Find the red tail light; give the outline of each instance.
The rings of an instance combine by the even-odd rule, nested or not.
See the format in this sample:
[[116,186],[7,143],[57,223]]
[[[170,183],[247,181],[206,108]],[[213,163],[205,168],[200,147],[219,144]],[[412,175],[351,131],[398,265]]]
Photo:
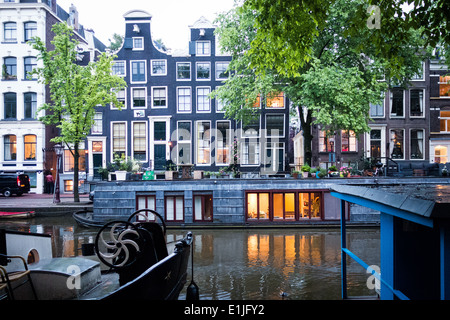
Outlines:
[[18,175],[17,180],[17,184],[20,188],[20,178]]

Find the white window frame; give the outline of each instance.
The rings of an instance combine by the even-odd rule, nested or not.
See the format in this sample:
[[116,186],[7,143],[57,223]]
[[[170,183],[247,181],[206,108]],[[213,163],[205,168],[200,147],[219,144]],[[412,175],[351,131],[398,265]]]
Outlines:
[[[211,153],[212,143],[212,132],[211,121],[209,120],[197,120],[199,121],[195,121],[195,154],[194,152],[195,160],[195,164],[198,166],[210,166],[211,164],[211,157],[212,151]],[[205,163],[199,163],[198,160],[198,152],[200,147],[199,144],[199,140],[198,138],[199,134],[198,129],[198,125],[201,123],[207,123],[205,122],[209,123],[209,132],[210,130],[209,136],[210,134],[209,141],[209,162]]]
[[[193,132],[192,121],[188,120],[179,120],[181,121],[177,121],[176,132],[176,142],[177,140],[176,154],[177,164],[181,166],[181,162],[179,156],[179,149],[180,145],[187,145],[191,146],[189,148],[190,152],[189,157],[190,163],[192,163],[192,148],[193,142],[192,144]],[[179,131],[179,123],[189,123],[190,125],[190,139],[188,140],[179,140],[180,135],[178,131]]]
[[[425,150],[426,146],[425,139],[425,129],[423,128],[410,128],[409,131],[409,159],[412,161],[421,161],[425,160]],[[422,131],[422,158],[412,158],[412,131]]]
[[[192,77],[192,66],[191,62],[177,62],[176,65],[176,80],[179,81],[191,81]],[[189,78],[186,79],[182,79],[178,77],[178,66],[182,64],[189,65]]]
[[413,76],[411,80],[412,81],[425,81],[425,62],[422,62],[422,72],[419,79],[419,77],[417,77]]
[[[269,113],[265,115],[266,131],[266,135],[267,137],[276,138],[284,138],[286,134],[286,128],[285,121],[286,123],[286,118],[285,114],[279,113]],[[283,135],[271,135],[267,127],[267,118],[271,116],[283,116]]]
[[[246,167],[251,167],[260,166],[261,164],[261,142],[256,138],[251,138],[249,139],[241,142],[241,148],[240,152],[241,161],[240,165]],[[258,149],[258,153],[256,159],[255,157],[256,163],[247,163],[249,162],[250,154],[250,149],[246,154],[245,150],[246,146],[250,146],[248,145],[252,144],[256,145]]]
[[[200,87],[196,87],[196,112],[199,113],[211,113],[211,99],[207,96],[206,96],[209,102],[209,106],[208,110],[199,110],[199,89],[205,89],[209,90],[208,96],[211,92],[211,87],[205,86],[198,86]],[[204,96],[203,94],[202,97]]]
[[[112,64],[112,74],[115,75],[122,77],[126,77],[127,73],[126,62],[125,60],[116,60],[118,61],[113,61]],[[118,64],[116,63],[121,63],[123,65],[123,69],[124,73],[122,74],[117,74],[113,72],[113,68],[114,64]]]
[[[155,87],[151,87],[151,103],[152,109],[164,109],[168,108],[168,87],[166,86],[153,86]],[[156,89],[164,89],[165,92],[166,104],[165,106],[155,106],[154,103],[154,96],[155,98],[154,90]]]
[[[191,87],[187,87],[181,86],[176,88],[177,108],[177,113],[192,113],[192,89]],[[189,91],[189,98],[190,108],[188,111],[184,110],[180,110],[179,105],[179,90],[181,89],[188,89]]]
[[148,143],[148,121],[140,121],[136,120],[138,121],[132,121],[131,124],[131,155],[134,160],[134,137],[135,139],[134,132],[134,124],[137,123],[144,123],[145,125],[145,159],[143,160],[136,160],[146,164],[148,161],[149,152]]
[[[413,118],[425,118],[425,104],[426,100],[425,96],[426,94],[426,90],[423,88],[411,88],[408,90],[409,94],[409,109],[410,117]],[[415,91],[416,90],[421,90],[422,92],[422,115],[419,116],[415,116],[411,115],[411,91]]]
[[246,132],[248,131],[244,131],[244,128],[242,122],[241,123],[240,129],[241,133],[241,138],[260,138],[261,136],[261,124],[262,118],[260,115],[259,120],[259,126],[258,135],[247,135]]
[[[116,92],[116,96],[118,92],[123,91],[124,93],[124,101],[122,109],[123,110],[127,109],[127,88],[124,88],[120,90],[121,91]],[[119,110],[112,102],[110,105],[110,109],[113,110]],[[112,90],[114,90],[113,88]]]
[[[155,59],[150,61],[151,71],[151,76],[166,76],[167,74],[167,68],[168,68],[167,64],[167,60],[165,59]],[[153,64],[156,62],[164,62],[165,69],[164,67],[164,73],[154,73],[153,68]]]
[[[130,88],[131,92],[131,109],[147,109],[148,104],[147,97],[147,88],[145,87],[132,87]],[[143,107],[135,107],[134,104],[134,91],[136,90],[144,90],[144,94],[145,104]]]
[[[405,160],[406,156],[406,150],[405,139],[406,141],[405,133],[405,129],[403,128],[393,128],[389,130],[389,140],[390,146],[388,151],[389,153],[389,157],[393,159],[394,161],[399,160]],[[402,147],[403,145],[403,158],[392,158],[392,154],[394,146],[393,147],[392,137],[392,133],[393,131],[397,131],[399,130],[403,132]]]
[[[130,63],[130,83],[133,84],[143,84],[147,83],[147,61],[145,60],[131,60]],[[133,63],[140,63],[143,62],[144,64],[144,73],[145,79],[142,81],[133,81]]]
[[[145,46],[144,37],[134,37],[132,38],[133,44],[133,49],[131,50],[136,51],[143,51]],[[141,40],[142,42],[142,47],[138,47],[137,48],[136,43],[135,41],[137,40]]]
[[393,92],[392,88],[389,92],[389,118],[392,119],[404,119],[406,110],[405,111],[406,97],[406,91],[408,90],[403,89],[399,89],[403,91],[403,115],[401,116],[393,115],[392,112],[393,94]]
[[[211,71],[212,73],[211,63],[207,61],[202,61],[204,62],[196,62],[196,67],[195,71],[196,75],[196,80],[199,81],[210,81],[211,79]],[[207,78],[198,78],[198,66],[201,64],[205,64],[209,65],[209,77]]]
[[[211,56],[211,41],[196,41],[196,56]],[[205,47],[204,45],[200,47],[199,44],[208,44],[209,48],[208,52],[205,53]],[[202,52],[201,53],[199,49],[201,49]]]
[[110,151],[111,149],[110,156],[110,162],[113,162],[114,160],[114,134],[113,136],[114,130],[114,124],[119,124],[117,123],[125,124],[125,156],[127,156],[128,152],[128,135],[127,137],[128,131],[128,122],[126,121],[111,121],[110,124],[110,138],[111,136],[110,143]]
[[[215,162],[217,166],[225,166],[229,165],[233,156],[233,142],[231,128],[231,121],[229,120],[218,120],[216,121],[215,134],[215,144],[214,148],[215,152]],[[219,122],[228,123],[228,131],[226,132],[227,136],[228,137],[225,137],[226,141],[229,143],[228,148],[229,153],[228,156],[229,161],[225,163],[220,163],[217,161],[218,157],[218,153],[219,147],[217,144],[219,140],[218,141],[219,134],[218,123],[221,123]],[[221,150],[227,148],[220,148]]]
[[228,68],[230,63],[229,61],[217,61],[215,64],[215,78],[218,82],[219,81],[227,80],[229,77],[230,76],[222,78],[218,77],[218,65],[221,64],[226,64],[227,66],[225,70],[225,72]]
[[[103,134],[103,113],[101,112],[95,112],[94,119],[94,123],[92,127],[91,134],[94,135],[99,135]],[[95,117],[99,115],[101,115],[100,119],[99,119]],[[100,128],[99,130],[97,129]]]

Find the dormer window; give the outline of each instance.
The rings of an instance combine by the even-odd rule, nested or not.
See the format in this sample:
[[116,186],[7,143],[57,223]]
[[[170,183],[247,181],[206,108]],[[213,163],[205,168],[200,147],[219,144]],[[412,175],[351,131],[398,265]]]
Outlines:
[[133,50],[144,50],[144,38],[142,37],[134,37],[133,40]]
[[199,56],[210,56],[211,54],[211,45],[210,41],[197,41],[196,44],[196,55]]

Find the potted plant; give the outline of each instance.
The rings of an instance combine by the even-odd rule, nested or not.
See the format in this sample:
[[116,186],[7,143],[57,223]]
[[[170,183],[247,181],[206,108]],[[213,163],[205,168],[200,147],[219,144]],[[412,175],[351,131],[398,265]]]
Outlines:
[[166,169],[165,174],[165,179],[168,180],[173,180],[177,178],[178,178],[178,172],[177,167],[173,162],[172,160],[167,160],[165,168]]
[[319,168],[321,169],[317,172],[316,177],[318,178],[322,178],[326,176],[327,174],[327,173],[326,169],[322,168]]
[[132,171],[133,165],[133,163],[131,159],[123,154],[121,155],[115,154],[114,157],[114,165],[116,177],[116,180],[120,180],[122,181],[126,180],[127,173]]
[[102,167],[98,169],[98,173],[100,176],[102,181],[103,180],[108,180],[109,171],[108,168],[104,168]]
[[328,173],[330,177],[338,177],[339,175],[339,173],[337,167],[335,165],[331,165],[333,166],[330,166]]
[[292,175],[294,179],[297,179],[299,174],[301,174],[301,171],[296,170],[292,170]]
[[441,172],[442,172],[442,176],[447,176],[448,175],[448,171],[445,165],[444,167]]
[[304,178],[307,178],[308,177],[311,170],[311,168],[307,163],[305,164],[301,167],[301,171],[303,175]]
[[317,169],[318,168],[314,168],[314,167],[310,169],[311,176],[314,178],[316,177]]

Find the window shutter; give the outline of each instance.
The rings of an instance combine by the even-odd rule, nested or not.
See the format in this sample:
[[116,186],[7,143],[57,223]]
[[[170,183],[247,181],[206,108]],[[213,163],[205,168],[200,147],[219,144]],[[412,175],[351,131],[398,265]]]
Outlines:
[[196,53],[195,43],[196,44],[194,41],[190,41],[189,44],[189,54],[191,55],[195,55]]
[[125,38],[124,41],[124,48],[127,49],[132,49],[133,47],[133,39],[131,38]]

